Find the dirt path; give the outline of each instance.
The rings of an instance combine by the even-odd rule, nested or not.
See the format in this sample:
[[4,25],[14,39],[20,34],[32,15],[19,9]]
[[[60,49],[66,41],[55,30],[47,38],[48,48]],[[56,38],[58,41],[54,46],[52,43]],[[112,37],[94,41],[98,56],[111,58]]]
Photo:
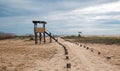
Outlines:
[[59,42],[63,44],[67,47],[69,54],[68,55],[70,60],[67,62],[71,63],[71,69],[68,70],[71,71],[119,71],[120,69],[120,68],[117,67],[108,63],[107,60],[106,60],[102,58],[97,55],[94,54],[89,51],[88,51],[83,48],[78,46],[78,45],[71,43],[67,41],[62,40],[64,39],[59,39]]

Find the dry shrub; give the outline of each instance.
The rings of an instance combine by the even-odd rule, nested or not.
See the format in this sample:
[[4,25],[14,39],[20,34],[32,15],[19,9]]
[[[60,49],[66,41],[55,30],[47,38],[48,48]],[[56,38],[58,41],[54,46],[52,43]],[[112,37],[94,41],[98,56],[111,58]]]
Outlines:
[[0,34],[0,40],[13,38],[16,36],[12,34]]

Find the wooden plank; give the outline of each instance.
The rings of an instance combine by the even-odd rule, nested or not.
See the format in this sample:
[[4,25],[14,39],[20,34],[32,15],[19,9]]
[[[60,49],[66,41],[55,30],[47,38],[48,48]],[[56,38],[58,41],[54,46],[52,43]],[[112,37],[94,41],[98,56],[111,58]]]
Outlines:
[[54,38],[56,37],[54,37],[45,31],[45,33],[57,42],[59,41],[56,39]]
[[45,29],[46,28],[35,28],[35,32],[40,33],[44,33]]

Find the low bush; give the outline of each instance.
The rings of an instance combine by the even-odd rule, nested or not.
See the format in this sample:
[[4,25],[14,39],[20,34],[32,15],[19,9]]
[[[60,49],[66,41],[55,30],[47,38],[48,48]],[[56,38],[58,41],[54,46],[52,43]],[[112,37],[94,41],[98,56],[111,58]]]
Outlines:
[[72,39],[72,41],[86,43],[95,43],[108,44],[116,44],[120,45],[120,37],[96,37],[98,36],[92,37],[76,37],[70,36],[72,37],[68,36],[70,37],[67,36],[63,38],[65,39],[69,40],[67,39]]

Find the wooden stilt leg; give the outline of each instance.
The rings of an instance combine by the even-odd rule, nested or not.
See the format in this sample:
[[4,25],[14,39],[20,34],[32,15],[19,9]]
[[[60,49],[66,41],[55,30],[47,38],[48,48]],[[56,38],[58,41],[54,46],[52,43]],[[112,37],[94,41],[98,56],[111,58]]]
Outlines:
[[39,42],[41,45],[41,33],[39,33],[39,38],[40,42]]
[[44,37],[44,44],[46,41],[45,36],[45,32],[43,33]]
[[50,43],[52,43],[51,32],[50,34]]
[[35,44],[39,43],[37,41],[37,33],[35,31]]

